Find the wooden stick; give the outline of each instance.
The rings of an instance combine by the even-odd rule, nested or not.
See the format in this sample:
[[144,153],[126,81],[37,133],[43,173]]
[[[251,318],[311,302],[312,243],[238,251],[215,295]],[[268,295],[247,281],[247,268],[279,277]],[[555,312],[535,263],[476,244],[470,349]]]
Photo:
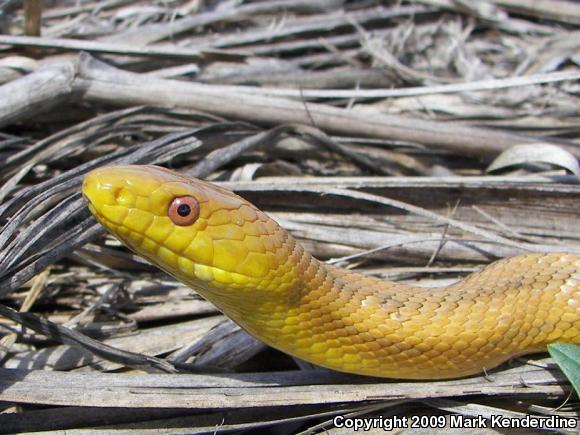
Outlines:
[[42,13],[42,5],[40,0],[24,0],[25,31],[25,34],[29,36],[36,36],[36,37],[41,35]]
[[75,63],[70,62],[56,64],[42,68],[28,75],[0,86],[0,128],[23,119],[28,119],[37,114],[55,107],[71,96],[72,90],[72,84],[75,74]]
[[552,0],[492,0],[492,2],[510,11],[524,15],[576,24],[580,24],[580,5],[576,2],[572,1]]
[[116,43],[92,41],[61,38],[49,38],[45,37],[0,35],[0,45],[5,45],[46,48],[68,51],[77,51],[132,56],[146,56],[164,58],[188,60],[197,60],[204,58],[210,57],[223,60],[238,60],[244,57],[243,53],[228,53],[215,49],[201,50],[178,48],[170,46],[161,46],[137,47],[120,43]]
[[[533,138],[508,132],[386,114],[373,109],[358,109],[352,110],[273,97],[234,92],[227,86],[210,85],[162,79],[123,71],[109,66],[87,55],[81,55],[79,66],[79,77],[75,82],[75,88],[88,101],[117,105],[147,105],[167,107],[177,107],[202,111],[217,115],[261,124],[272,125],[287,123],[314,125],[326,132],[354,136],[361,136],[422,144],[426,146],[448,150],[462,155],[483,156],[493,156],[516,144],[541,142]],[[580,156],[580,150],[573,146],[565,147],[576,156]]]
[[507,88],[552,83],[563,81],[574,81],[580,79],[580,71],[571,70],[548,73],[497,79],[480,80],[468,82],[428,86],[423,86],[389,89],[355,89],[351,90],[339,89],[308,89],[300,90],[284,88],[260,88],[245,86],[232,86],[235,90],[254,94],[300,98],[324,98],[333,99],[344,98],[367,99],[415,96],[425,95],[455,93],[502,89]]
[[156,408],[236,408],[279,405],[302,405],[326,403],[355,403],[373,400],[418,399],[441,397],[477,395],[524,395],[535,394],[543,397],[547,394],[562,395],[566,394],[562,375],[555,371],[526,366],[495,373],[493,383],[484,377],[479,377],[460,380],[429,382],[392,382],[364,383],[365,377],[356,377],[318,370],[276,373],[242,374],[230,374],[226,377],[211,375],[131,375],[54,372],[0,369],[0,384],[3,400],[8,402],[70,406],[94,406]]

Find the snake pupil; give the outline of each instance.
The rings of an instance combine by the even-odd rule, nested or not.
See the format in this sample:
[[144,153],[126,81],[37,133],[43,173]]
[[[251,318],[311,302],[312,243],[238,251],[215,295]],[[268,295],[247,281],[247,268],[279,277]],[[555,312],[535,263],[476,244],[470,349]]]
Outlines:
[[191,207],[187,204],[180,204],[178,208],[177,207],[177,212],[181,217],[185,217],[189,215],[191,212]]

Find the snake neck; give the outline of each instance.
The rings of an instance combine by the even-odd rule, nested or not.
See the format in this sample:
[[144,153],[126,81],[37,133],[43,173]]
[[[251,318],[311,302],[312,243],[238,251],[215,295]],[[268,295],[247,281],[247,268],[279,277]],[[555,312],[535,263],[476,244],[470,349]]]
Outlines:
[[[287,311],[300,304],[303,297],[311,287],[323,279],[324,264],[312,257],[291,235],[285,234],[272,252],[267,254],[269,263],[266,274],[255,277],[249,276],[241,277],[238,283],[233,283],[230,278],[223,280],[215,279],[204,282],[191,274],[169,271],[174,277],[190,286],[238,323],[245,327],[260,318],[272,317],[277,318]],[[218,274],[214,272],[214,277],[221,276],[232,276],[232,272],[223,272]]]
[[[273,278],[262,281],[254,286],[244,288],[237,292],[224,292],[217,288],[199,289],[202,294],[247,331],[274,347],[280,348],[280,337],[294,329],[296,324],[301,322],[308,323],[314,318],[318,318],[321,324],[335,321],[344,309],[352,310],[353,306],[361,305],[363,299],[369,296],[379,282],[384,291],[395,290],[405,286],[392,282],[384,281],[336,268],[318,260],[305,251],[303,247],[292,238],[288,238],[285,244],[288,259],[272,271]],[[363,302],[362,309],[369,315],[380,307],[376,304],[367,308]],[[367,291],[350,285],[352,281],[363,286],[372,282]]]
[[[414,379],[440,379],[471,375],[493,367],[511,357],[545,349],[546,344],[555,342],[580,343],[580,277],[577,273],[580,257],[574,255],[536,254],[499,261],[453,285],[436,289],[417,287],[377,279],[324,264],[304,253],[298,253],[293,283],[277,293],[257,292],[253,299],[239,300],[237,305],[223,308],[236,322],[250,333],[275,348],[318,365],[354,373]],[[559,280],[546,280],[550,276],[558,276]]]

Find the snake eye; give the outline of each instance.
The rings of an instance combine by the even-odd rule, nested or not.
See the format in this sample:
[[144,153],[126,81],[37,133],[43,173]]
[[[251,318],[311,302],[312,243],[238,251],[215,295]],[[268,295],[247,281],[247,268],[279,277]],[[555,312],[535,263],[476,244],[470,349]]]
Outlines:
[[199,204],[192,196],[176,197],[171,203],[168,210],[168,216],[174,224],[181,226],[187,226],[193,224],[199,216],[200,209],[199,208]]

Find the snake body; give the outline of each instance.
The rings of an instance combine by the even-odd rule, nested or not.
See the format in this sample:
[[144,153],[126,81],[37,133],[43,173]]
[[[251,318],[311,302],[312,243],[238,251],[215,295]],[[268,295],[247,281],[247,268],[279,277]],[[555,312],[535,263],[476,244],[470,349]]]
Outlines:
[[[317,365],[341,371],[382,377],[416,379],[447,379],[482,373],[515,356],[544,350],[553,342],[580,343],[580,254],[532,254],[501,260],[453,285],[435,289],[410,286],[382,280],[334,267],[316,260],[287,232],[272,219],[242,198],[223,188],[155,166],[125,166],[96,169],[85,177],[83,189],[89,208],[99,222],[131,249],[197,291],[248,332],[272,347]],[[175,211],[184,214],[185,222],[174,223]]]

